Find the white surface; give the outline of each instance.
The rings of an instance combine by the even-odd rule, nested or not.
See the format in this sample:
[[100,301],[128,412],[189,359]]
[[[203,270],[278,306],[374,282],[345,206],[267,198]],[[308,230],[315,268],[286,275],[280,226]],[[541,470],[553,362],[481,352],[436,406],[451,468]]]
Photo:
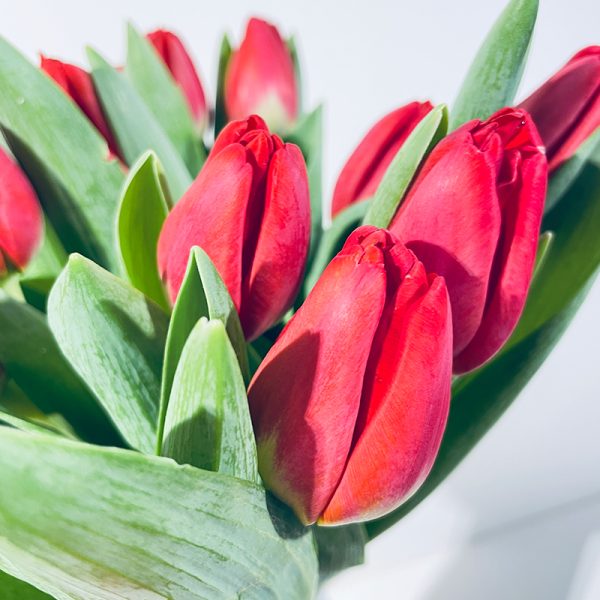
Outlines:
[[[428,600],[560,600],[591,600],[600,596],[600,372],[598,361],[600,354],[600,287],[597,283],[574,323],[548,361],[504,418],[439,490],[401,523],[369,546],[366,565],[337,577],[323,589],[324,599],[393,598]],[[182,33],[193,52],[210,95],[215,89],[217,50],[222,29],[239,38],[245,18],[251,13],[267,17],[280,24],[284,32],[297,34],[303,60],[308,107],[323,99],[326,104],[326,148],[324,168],[327,198],[344,160],[369,126],[385,112],[414,98],[452,102],[472,56],[505,2],[498,0],[456,0],[452,2],[333,1],[284,3],[279,1],[229,2],[153,1],[148,0],[91,2],[0,0],[0,32],[33,58],[38,52],[83,63],[83,46],[88,42],[117,62],[124,54],[124,20],[132,19],[143,30],[163,25]],[[596,0],[542,0],[537,29],[522,87],[527,93],[583,46],[600,42],[600,6]]]

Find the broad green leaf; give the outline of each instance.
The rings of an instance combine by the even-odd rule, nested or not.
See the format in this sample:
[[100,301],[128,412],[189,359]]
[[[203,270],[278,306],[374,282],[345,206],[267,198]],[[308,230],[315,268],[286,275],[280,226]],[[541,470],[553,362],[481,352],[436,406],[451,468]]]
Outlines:
[[327,265],[335,255],[340,250],[349,234],[357,227],[359,226],[367,211],[370,202],[373,199],[369,198],[353,204],[342,211],[335,217],[330,228],[325,231],[317,248],[314,258],[304,282],[303,291],[304,298],[306,297],[315,284]]
[[118,444],[119,440],[106,416],[89,391],[72,369],[62,354],[48,327],[45,316],[33,307],[0,295],[0,360],[9,378],[15,382],[38,408],[45,413],[60,413],[82,438],[98,443],[107,443]]
[[322,111],[322,104],[302,117],[291,132],[286,137],[286,141],[297,144],[302,151],[306,162],[310,190],[311,212],[311,246],[310,255],[313,256],[318,246],[322,232],[322,142]]
[[416,126],[395,156],[385,173],[367,210],[363,223],[386,229],[391,222],[413,178],[423,160],[433,148],[446,134],[448,125],[448,112],[445,105],[441,104],[435,108]]
[[546,252],[543,264],[533,281],[524,313],[515,331],[502,351],[490,362],[471,374],[458,378],[454,385],[450,414],[440,451],[429,477],[415,495],[406,503],[388,516],[367,525],[369,536],[374,537],[392,525],[429,495],[453,470],[508,408],[543,362],[560,338],[591,287],[600,265],[600,167],[589,162],[560,203],[547,215],[544,226],[555,232],[553,242]]
[[326,579],[345,569],[363,564],[364,560],[364,548],[368,540],[364,524],[353,524],[339,527],[315,527],[314,530],[318,553],[320,577]]
[[158,455],[161,451],[162,435],[167,406],[176,369],[186,341],[192,330],[201,317],[206,317],[212,320],[217,319],[224,323],[230,340],[237,356],[242,374],[246,382],[249,382],[249,368],[245,340],[237,312],[226,287],[208,255],[200,247],[193,247],[190,252],[186,273],[175,303],[168,331],[163,370],[157,444]]
[[208,321],[204,316],[198,322],[189,335],[182,352],[174,378],[166,414],[161,455],[171,457],[181,464],[189,464],[196,467],[259,483],[256,447],[244,382],[237,358],[229,340],[224,324],[219,320]]
[[164,312],[143,294],[80,255],[71,255],[68,263],[52,290],[48,302],[48,321],[58,345],[75,370],[88,385],[125,439],[131,446],[144,452],[154,452],[162,362],[168,319]]
[[235,478],[178,464],[169,459],[147,456],[126,450],[107,449],[52,437],[23,433],[0,427],[0,532],[0,568],[33,584],[59,600],[111,600],[129,598],[187,600],[193,598],[262,600],[266,598],[301,600],[312,598],[316,591],[318,566],[311,531],[303,528],[259,486]]
[[217,89],[215,108],[215,128],[214,135],[215,139],[228,121],[225,106],[225,79],[227,69],[232,52],[232,47],[227,34],[224,34],[221,43],[219,55]]
[[127,56],[125,72],[135,88],[167,135],[187,166],[189,172],[194,176],[199,172],[206,157],[206,153],[195,126],[190,110],[181,90],[150,42],[129,23],[127,30]]
[[53,82],[0,37],[0,128],[8,141],[12,150],[35,187],[41,201],[65,248],[69,251],[79,251],[104,266],[113,270],[118,268],[114,226],[119,190],[123,180],[123,175],[116,161],[109,161],[107,145],[84,115]]
[[169,211],[168,203],[161,179],[161,167],[155,154],[150,150],[142,156],[131,169],[122,194],[118,216],[118,236],[120,251],[124,266],[124,270],[130,282],[137,288],[168,311],[169,306],[159,273],[157,261],[157,247],[160,231]]
[[125,75],[114,69],[95,51],[88,49],[88,56],[92,69],[92,76],[97,93],[119,147],[127,163],[131,166],[146,150],[154,150],[164,169],[167,182],[174,199],[178,200],[193,181],[187,168],[166,133]]
[[0,571],[0,589],[2,592],[2,600],[52,600],[51,596],[48,595],[27,583],[8,574]]
[[451,112],[450,121],[450,131],[472,119],[485,119],[501,108],[512,105],[524,68],[538,10],[538,0],[511,0],[493,26],[479,50],[467,74]]

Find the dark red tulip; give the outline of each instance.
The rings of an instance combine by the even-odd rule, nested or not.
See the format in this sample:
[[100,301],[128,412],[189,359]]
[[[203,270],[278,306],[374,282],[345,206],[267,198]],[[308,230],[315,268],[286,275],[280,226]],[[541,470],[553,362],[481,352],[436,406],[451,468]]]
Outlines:
[[120,156],[118,147],[107,122],[96,94],[90,74],[77,66],[41,56],[41,69],[55,81],[88,118],[107,142],[111,155]]
[[376,518],[394,509],[410,496],[426,478],[438,450],[448,413],[452,362],[452,339],[450,305],[443,278],[427,273],[422,263],[389,232],[366,225],[353,232],[266,356],[249,386],[249,400],[257,441],[260,473],[267,486],[293,508],[303,523],[337,524]]
[[192,185],[165,221],[158,244],[158,263],[172,300],[176,298],[184,275],[190,250],[195,245],[202,247],[211,258],[228,288],[237,309],[247,338],[252,340],[278,321],[293,302],[303,273],[310,241],[310,207],[306,167],[300,149],[292,144],[284,144],[278,136],[270,134],[265,122],[257,115],[243,120],[231,122],[219,135],[204,167]]
[[265,21],[253,17],[248,23],[245,36],[239,48],[233,52],[227,68],[225,84],[225,106],[228,119],[241,119],[251,114],[258,114],[263,117],[272,130],[281,132],[289,129],[296,119],[298,112],[298,90],[293,61],[289,49],[276,28]]
[[0,275],[5,274],[9,265],[20,270],[24,269],[38,247],[43,235],[43,221],[42,212],[35,191],[26,177],[15,162],[0,147]]
[[345,208],[356,202],[368,198],[374,194],[384,174],[398,151],[416,126],[433,107],[429,102],[413,102],[390,113],[377,122],[369,131],[354,151],[341,171],[334,190],[332,205],[332,215],[334,216]]
[[170,72],[173,78],[179,85],[189,106],[191,112],[200,131],[204,129],[208,120],[208,110],[202,85],[197,71],[188,51],[179,37],[170,31],[159,29],[147,34],[147,38],[152,44]]
[[547,164],[541,139],[530,116],[522,109],[505,108],[483,122],[476,120],[467,123],[442,140],[430,154],[390,227],[429,269],[445,277],[452,305],[454,333],[454,372],[466,372],[482,364],[497,352],[512,332],[522,312],[532,275],[547,184]]
[[600,125],[600,46],[590,46],[577,53],[568,63],[522,103],[521,107],[528,111],[533,119],[545,144],[550,172],[574,155],[579,147]]

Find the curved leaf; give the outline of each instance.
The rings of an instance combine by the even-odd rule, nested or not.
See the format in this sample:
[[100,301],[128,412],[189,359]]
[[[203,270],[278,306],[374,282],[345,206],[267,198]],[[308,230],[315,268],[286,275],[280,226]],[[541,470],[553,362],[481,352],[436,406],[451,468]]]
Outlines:
[[2,596],[3,600],[52,600],[51,596],[50,596],[21,580],[13,577],[4,572],[0,571],[0,590],[2,590]]
[[225,77],[227,68],[232,52],[232,47],[227,34],[224,34],[221,41],[218,66],[217,87],[215,110],[214,137],[216,138],[222,129],[227,123],[227,117],[224,98],[225,90]]

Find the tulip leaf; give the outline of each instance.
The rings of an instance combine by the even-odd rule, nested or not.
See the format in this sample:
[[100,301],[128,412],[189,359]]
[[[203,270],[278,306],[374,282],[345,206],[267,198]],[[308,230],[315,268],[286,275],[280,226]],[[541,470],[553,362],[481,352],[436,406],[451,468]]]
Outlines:
[[355,228],[359,226],[367,211],[372,198],[368,198],[351,205],[340,212],[333,220],[331,227],[325,231],[317,248],[315,256],[304,282],[303,291],[304,298],[306,297],[317,281],[326,266],[342,247],[347,237]]
[[432,492],[455,468],[508,408],[540,366],[558,341],[587,294],[600,267],[600,166],[588,162],[565,196],[547,216],[544,225],[554,232],[553,243],[545,253],[544,261],[532,283],[524,312],[515,331],[503,349],[495,358],[475,372],[459,378],[455,381],[448,423],[437,459],[429,476],[423,485],[409,501],[392,513],[367,525],[369,536],[373,538],[404,516]]
[[61,242],[68,251],[79,251],[104,266],[113,270],[118,268],[114,225],[119,189],[124,178],[116,161],[107,159],[108,151],[106,143],[79,109],[51,80],[0,37],[0,127],[14,154],[32,182],[49,218],[59,235]]
[[124,270],[133,286],[137,288],[167,311],[169,306],[159,273],[157,261],[157,247],[160,231],[169,211],[167,191],[163,186],[162,169],[155,154],[150,150],[142,156],[131,169],[122,194],[118,216],[118,236],[120,251],[124,266]]
[[353,524],[337,527],[315,527],[314,531],[318,551],[320,576],[322,580],[327,579],[342,570],[363,564],[364,560],[364,548],[368,540],[364,524]]
[[82,438],[98,443],[119,443],[119,439],[116,435],[109,421],[89,391],[72,369],[61,353],[48,327],[45,316],[41,312],[30,306],[7,297],[0,292],[0,361],[7,375],[43,413],[60,413]]
[[292,34],[285,42],[292,60],[292,62],[294,69],[294,77],[296,82],[297,96],[297,102],[298,114],[303,114],[303,83],[302,72],[296,39]]
[[197,323],[189,335],[182,352],[175,374],[167,408],[163,436],[162,455],[171,457],[181,464],[189,464],[196,467],[259,483],[256,447],[244,382],[237,358],[229,340],[224,324],[219,320],[208,321],[204,316]]
[[232,477],[177,464],[169,459],[147,456],[127,450],[93,446],[44,435],[28,434],[0,427],[0,469],[3,484],[0,488],[0,569],[29,582],[60,600],[112,600],[118,598],[170,599],[210,598],[214,600],[236,598],[252,599],[279,598],[302,600],[315,596],[318,566],[311,531],[301,527],[289,512],[266,496],[264,488]]
[[214,134],[216,138],[228,121],[225,105],[225,81],[227,69],[232,53],[232,47],[227,34],[224,34],[221,42],[219,56],[216,100],[215,105],[215,129]]
[[309,261],[318,247],[322,231],[322,128],[323,112],[321,104],[315,109],[302,117],[291,132],[286,137],[286,141],[298,144],[305,158],[309,183],[311,208],[311,244]]
[[237,357],[244,380],[249,383],[249,372],[247,352],[244,336],[236,309],[226,287],[208,255],[200,247],[193,247],[190,252],[186,273],[174,306],[167,337],[161,387],[157,451],[161,454],[162,437],[165,417],[174,377],[186,341],[199,319],[205,317],[212,320],[217,319],[223,322]]
[[2,590],[2,596],[3,600],[52,600],[52,597],[25,582],[10,575],[0,570],[0,590]]
[[511,0],[497,20],[481,46],[468,72],[459,92],[450,116],[450,131],[472,119],[485,119],[501,108],[512,105],[523,72],[538,11],[538,0]]
[[136,90],[165,132],[185,163],[191,175],[195,176],[200,170],[206,158],[206,152],[197,131],[189,108],[181,89],[174,80],[164,63],[150,42],[129,23],[127,30],[127,56],[125,72]]
[[131,446],[145,452],[154,452],[163,352],[168,322],[168,318],[160,308],[140,292],[80,255],[72,255],[52,290],[48,302],[48,318],[50,327],[61,350],[76,371],[88,385],[125,439]]
[[363,221],[363,225],[373,225],[380,228],[387,228],[391,222],[407,191],[410,184],[424,159],[438,142],[446,135],[448,124],[448,113],[446,105],[442,104],[436,107],[419,122],[396,154],[384,175],[369,206]]
[[33,421],[15,416],[0,409],[0,424],[3,423],[21,431],[51,435],[63,435],[63,433],[50,425],[44,424],[38,424]]
[[554,238],[554,233],[550,231],[547,231],[540,235],[536,255],[534,269],[532,277],[532,281],[534,281],[538,274],[541,272]]
[[131,166],[146,150],[153,150],[158,157],[165,171],[165,177],[174,199],[179,199],[193,181],[187,168],[166,133],[125,75],[113,68],[94,50],[88,48],[88,56],[92,69],[92,76],[97,93],[119,147],[127,163]]

